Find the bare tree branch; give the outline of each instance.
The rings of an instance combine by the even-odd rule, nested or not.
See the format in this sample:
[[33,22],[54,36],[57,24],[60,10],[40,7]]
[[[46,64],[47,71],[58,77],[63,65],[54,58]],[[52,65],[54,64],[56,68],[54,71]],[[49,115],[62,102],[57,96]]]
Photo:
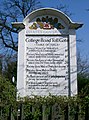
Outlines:
[[13,28],[11,24],[13,22],[19,22],[23,20],[27,15],[28,14],[33,10],[39,7],[40,7],[40,2],[37,0],[2,0],[2,3],[1,1],[0,5],[2,8],[0,10],[0,42],[1,44],[0,44],[2,48],[2,43],[6,48],[9,48],[15,51],[18,51],[18,42],[17,37],[18,29]]
[[85,59],[82,58],[84,57],[81,57],[80,53],[78,53],[77,60],[77,66],[78,74],[82,76],[89,77],[89,63],[87,58]]
[[[13,28],[11,24],[13,22],[19,22],[23,20],[30,12],[36,9],[41,7],[39,0],[2,0],[2,2],[0,4],[1,8],[0,9],[0,34],[1,32],[0,39],[0,43],[3,42],[1,43],[5,45],[4,46],[11,49],[15,51],[18,51],[18,42],[17,37],[18,29]],[[68,13],[67,10],[67,6],[64,5],[60,5],[56,8],[58,9],[66,11],[66,13]],[[14,34],[16,35],[13,35]]]

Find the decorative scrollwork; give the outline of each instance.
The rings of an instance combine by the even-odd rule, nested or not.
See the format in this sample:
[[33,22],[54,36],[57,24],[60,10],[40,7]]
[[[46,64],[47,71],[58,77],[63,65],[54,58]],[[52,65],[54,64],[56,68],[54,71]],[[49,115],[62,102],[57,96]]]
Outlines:
[[50,17],[46,16],[47,17],[38,18],[37,17],[36,22],[35,22],[28,28],[33,29],[38,29],[36,28],[45,29],[54,29],[55,28],[60,29],[64,29],[65,28],[62,24],[58,22],[58,18],[55,17],[55,18]]

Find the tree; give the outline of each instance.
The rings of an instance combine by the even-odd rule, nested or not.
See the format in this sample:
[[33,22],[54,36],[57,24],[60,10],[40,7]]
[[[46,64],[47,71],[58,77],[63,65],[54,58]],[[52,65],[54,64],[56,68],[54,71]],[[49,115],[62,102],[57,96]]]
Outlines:
[[[17,77],[17,54],[16,56],[18,49],[18,40],[17,36],[18,32],[18,29],[12,27],[11,23],[14,22],[18,22],[23,21],[23,20],[27,15],[28,14],[32,11],[40,7],[40,2],[37,0],[2,0],[2,2],[0,2],[0,7],[1,5],[0,10],[0,49],[2,53],[1,53],[3,57],[3,64],[0,58],[0,73],[3,73],[3,76],[9,79],[10,82],[12,82],[12,78],[14,75],[16,81]],[[2,70],[3,67],[3,72]]]
[[[41,5],[39,1],[37,0],[2,0],[2,2],[0,4],[0,43],[1,47],[10,48],[8,49],[10,53],[10,50],[18,51],[18,41],[17,37],[18,29],[12,27],[11,23],[14,22],[20,22],[20,21],[22,22],[25,17],[31,12],[36,9],[41,7]],[[71,13],[67,10],[67,6],[59,4],[61,5],[57,6],[57,9],[63,10],[65,12],[70,14]],[[7,53],[9,52],[4,52]],[[5,48],[4,50],[6,50]]]
[[40,7],[40,2],[37,0],[2,0],[4,1],[0,2],[0,7],[1,5],[0,10],[0,43],[1,47],[5,47],[10,49],[9,50],[11,49],[15,51],[18,51],[18,42],[17,37],[18,29],[13,28],[11,24],[12,22],[16,22],[20,21],[19,22],[23,20],[27,15],[27,14],[36,9]]
[[0,59],[0,75],[2,72],[2,59]]
[[[16,60],[17,57],[15,55],[9,58],[8,56],[5,60],[3,71],[3,74],[5,78],[9,79],[9,81],[15,85],[16,85],[17,77],[17,58]],[[15,79],[14,84],[12,81],[12,77],[16,78]]]
[[82,91],[82,94],[87,94],[85,95],[89,94],[88,89],[85,88],[89,88],[89,64],[87,59],[83,59],[83,56],[82,58],[79,52],[78,53],[77,60],[78,74],[78,92],[81,93]]
[[79,52],[78,51],[77,61],[78,75],[84,76],[88,78],[89,76],[89,66],[88,59],[87,58],[83,59],[83,56],[82,58]]

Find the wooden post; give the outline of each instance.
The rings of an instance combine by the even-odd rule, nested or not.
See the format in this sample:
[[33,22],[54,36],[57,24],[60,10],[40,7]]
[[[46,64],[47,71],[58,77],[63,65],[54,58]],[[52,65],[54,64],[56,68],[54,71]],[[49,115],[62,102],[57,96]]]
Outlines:
[[69,113],[68,108],[68,104],[65,108],[65,110],[64,117],[65,115],[64,120],[69,120],[68,117],[69,116],[68,111]]
[[12,107],[10,105],[9,110],[9,115],[8,120],[12,120],[12,114],[11,116],[12,111]]
[[78,116],[79,110],[79,106],[77,105],[75,110],[76,112],[74,118],[75,116],[74,120],[78,120]]
[[23,114],[23,103],[21,103],[20,108],[20,120],[23,120],[24,115]]
[[0,119],[3,120],[2,111],[2,107],[0,107]]
[[48,120],[48,116],[45,114],[46,108],[46,106],[44,104],[42,107],[43,117],[42,115],[42,120]]
[[42,120],[42,111],[43,113],[42,108],[42,104],[40,108],[41,116],[40,115],[39,120]]
[[85,120],[89,120],[89,109],[88,104],[86,104],[85,111]]
[[50,112],[48,116],[48,120],[52,120],[52,106],[50,106]]

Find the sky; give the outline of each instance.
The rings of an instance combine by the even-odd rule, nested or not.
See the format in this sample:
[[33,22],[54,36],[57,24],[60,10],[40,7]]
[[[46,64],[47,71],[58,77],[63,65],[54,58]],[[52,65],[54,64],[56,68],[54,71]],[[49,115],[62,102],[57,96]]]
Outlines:
[[89,0],[40,0],[41,3],[43,7],[47,7],[58,8],[56,7],[61,5],[59,4],[66,5],[67,9],[71,14],[72,12],[72,15],[70,17],[73,22],[78,22],[83,23],[83,24],[82,28],[81,28],[76,31],[77,39],[77,40],[81,40],[81,42],[78,41],[77,44],[77,51],[80,51],[80,53],[82,57],[82,58],[86,59],[86,57],[89,61],[89,11],[86,10],[89,9]]

